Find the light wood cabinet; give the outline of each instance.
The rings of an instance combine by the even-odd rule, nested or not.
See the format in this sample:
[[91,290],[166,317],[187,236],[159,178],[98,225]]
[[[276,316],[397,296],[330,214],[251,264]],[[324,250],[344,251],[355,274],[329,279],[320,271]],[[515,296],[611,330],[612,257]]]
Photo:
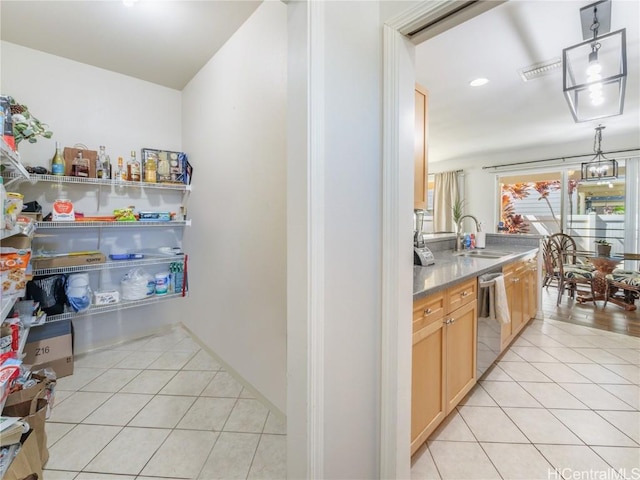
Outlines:
[[427,189],[428,159],[427,150],[428,114],[428,95],[426,89],[417,84],[415,86],[415,149],[414,196],[414,209],[419,209],[423,210],[427,209]]
[[476,381],[477,302],[477,280],[474,278],[414,302],[413,323],[412,390],[411,455],[416,451],[473,386]]
[[507,324],[502,323],[501,330],[501,350],[503,351],[513,340],[524,327],[530,319],[536,316],[537,312],[537,257],[531,257],[526,259],[514,262],[503,267],[506,294],[510,312],[511,322]]

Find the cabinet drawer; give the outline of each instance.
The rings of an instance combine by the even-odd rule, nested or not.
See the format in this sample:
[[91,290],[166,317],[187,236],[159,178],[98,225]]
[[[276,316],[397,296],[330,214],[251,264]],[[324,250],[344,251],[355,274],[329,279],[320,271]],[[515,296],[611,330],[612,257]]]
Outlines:
[[477,279],[474,278],[451,287],[447,290],[446,313],[449,313],[463,306],[476,301],[477,297]]
[[413,304],[413,331],[414,333],[425,326],[443,318],[445,310],[444,305],[444,292],[440,292],[415,301]]

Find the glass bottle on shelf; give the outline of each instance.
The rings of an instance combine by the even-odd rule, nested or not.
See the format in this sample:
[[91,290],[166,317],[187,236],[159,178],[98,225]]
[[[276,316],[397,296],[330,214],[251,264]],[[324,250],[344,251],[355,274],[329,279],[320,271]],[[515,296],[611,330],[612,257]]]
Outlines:
[[141,173],[140,164],[136,158],[136,153],[133,149],[131,152],[130,159],[127,166],[128,173],[128,177],[129,181],[141,181]]
[[126,181],[128,180],[128,176],[127,171],[124,166],[124,164],[123,157],[118,157],[118,165],[115,179],[119,182]]
[[98,158],[96,164],[96,178],[108,179],[111,177],[110,172],[110,161],[109,156],[105,153],[106,146],[100,146]]
[[65,176],[65,161],[61,151],[60,142],[56,142],[56,150],[52,158],[51,163],[51,167],[52,175],[61,176]]
[[157,166],[156,159],[154,154],[149,154],[145,162],[145,182],[156,183],[157,179]]

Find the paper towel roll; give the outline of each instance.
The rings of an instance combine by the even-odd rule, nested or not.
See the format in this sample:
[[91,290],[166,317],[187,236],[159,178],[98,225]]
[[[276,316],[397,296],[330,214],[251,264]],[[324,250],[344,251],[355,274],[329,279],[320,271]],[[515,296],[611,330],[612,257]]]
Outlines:
[[486,232],[478,232],[475,234],[476,244],[476,248],[485,248]]

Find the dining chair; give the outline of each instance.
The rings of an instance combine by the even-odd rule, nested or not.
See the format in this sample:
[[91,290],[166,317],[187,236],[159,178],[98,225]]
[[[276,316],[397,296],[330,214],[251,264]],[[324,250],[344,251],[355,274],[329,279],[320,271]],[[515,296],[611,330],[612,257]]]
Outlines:
[[575,240],[569,235],[562,233],[552,234],[548,239],[549,265],[553,273],[552,278],[557,279],[558,285],[558,290],[557,305],[560,305],[563,293],[568,290],[570,298],[575,298],[579,285],[587,287],[591,294],[592,302],[596,305],[593,287],[594,267],[584,264],[577,263],[577,252]]
[[608,284],[607,295],[604,304],[605,308],[609,300],[628,310],[636,310],[635,302],[640,296],[640,272],[634,271],[626,271],[621,269],[617,269],[606,276]]

